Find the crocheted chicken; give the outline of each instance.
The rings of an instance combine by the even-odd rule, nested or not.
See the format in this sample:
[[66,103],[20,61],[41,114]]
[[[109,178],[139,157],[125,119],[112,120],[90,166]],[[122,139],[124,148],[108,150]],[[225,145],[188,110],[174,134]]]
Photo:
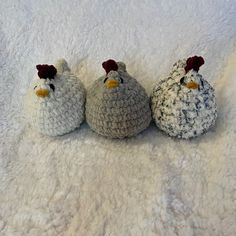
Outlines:
[[122,138],[135,135],[147,128],[151,120],[151,112],[149,104],[149,99],[143,87],[138,82],[127,73],[125,64],[122,62],[116,62],[111,59],[102,63],[102,65],[105,70],[106,74],[95,81],[88,90],[86,104],[86,120],[90,127],[96,132],[104,136],[112,138]]
[[37,65],[36,67],[38,71],[38,76],[31,85],[26,97],[26,115],[33,128],[34,128],[41,133],[52,136],[62,135],[71,131],[80,126],[80,125],[84,119],[85,89],[82,83],[76,76],[71,73],[65,60],[61,59],[55,65]]
[[186,139],[195,137],[206,132],[211,127],[214,125],[217,117],[217,109],[214,90],[210,84],[198,73],[200,66],[204,64],[204,59],[201,57],[195,56],[184,60],[180,60],[173,65],[173,69],[169,77],[162,80],[154,87],[151,97],[151,104],[152,114],[156,124],[159,128],[171,136],[174,136]]

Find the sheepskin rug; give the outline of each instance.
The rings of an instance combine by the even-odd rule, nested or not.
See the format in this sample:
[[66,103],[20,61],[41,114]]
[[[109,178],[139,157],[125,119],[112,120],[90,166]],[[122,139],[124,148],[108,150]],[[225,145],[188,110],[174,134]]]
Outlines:
[[[236,236],[236,63],[236,4],[234,0],[229,1],[183,0],[174,1],[166,0],[120,1],[110,0],[39,0],[13,0],[0,2],[0,173],[0,236],[152,236],[156,235],[165,236]],[[35,65],[44,63],[51,64],[61,57],[67,59],[72,71],[80,77],[86,88],[103,73],[101,63],[110,58],[126,62],[128,72],[135,77],[150,94],[155,83],[163,77],[167,76],[174,61],[194,55],[204,56],[205,64],[201,69],[201,74],[215,87],[218,106],[218,117],[216,126],[203,136],[187,141],[168,137],[153,124],[138,136],[123,140],[111,140],[95,134],[85,122],[79,129],[66,135],[54,138],[38,134],[27,124],[23,110],[23,99],[31,82],[37,73]]]

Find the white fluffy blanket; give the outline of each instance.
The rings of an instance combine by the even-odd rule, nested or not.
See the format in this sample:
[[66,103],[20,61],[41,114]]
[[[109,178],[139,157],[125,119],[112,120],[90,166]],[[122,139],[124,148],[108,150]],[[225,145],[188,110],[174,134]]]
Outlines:
[[[232,236],[236,235],[236,53],[236,1],[180,0],[176,1],[164,0],[119,0],[57,0],[17,0],[5,1],[0,2],[0,203],[0,235],[61,236],[136,236],[209,235]],[[215,86],[219,110],[219,116],[216,127],[202,137],[189,141],[173,139],[160,132],[154,125],[136,137],[125,140],[110,140],[97,135],[85,124],[78,130],[62,137],[50,138],[35,133],[24,121],[22,111],[22,100],[30,82],[36,74],[35,65],[39,63],[54,63],[56,59],[63,57],[67,59],[73,71],[79,75],[86,87],[104,72],[100,64],[105,60],[111,58],[124,61],[130,73],[137,78],[150,94],[154,83],[169,73],[171,65],[180,58],[184,58],[195,54],[204,56],[206,63],[201,69],[203,76]]]

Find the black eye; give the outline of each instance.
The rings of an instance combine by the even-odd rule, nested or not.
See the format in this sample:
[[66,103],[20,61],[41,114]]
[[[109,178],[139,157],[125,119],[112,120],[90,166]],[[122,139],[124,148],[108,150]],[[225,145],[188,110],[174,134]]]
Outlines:
[[184,82],[184,78],[183,76],[180,80],[180,81],[181,86]]
[[104,83],[107,81],[108,77],[107,77],[104,79]]
[[120,77],[120,82],[123,83],[123,78]]
[[36,89],[38,87],[36,86],[33,88]]
[[50,88],[54,91],[55,91],[55,86],[53,84],[49,84]]

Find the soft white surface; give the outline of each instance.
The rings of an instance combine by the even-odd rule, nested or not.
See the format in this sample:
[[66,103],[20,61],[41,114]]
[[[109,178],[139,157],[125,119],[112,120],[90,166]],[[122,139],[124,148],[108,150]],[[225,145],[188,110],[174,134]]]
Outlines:
[[[200,0],[158,1],[154,0],[136,1],[85,0],[77,1],[56,1],[10,0],[0,2],[0,110],[0,181],[0,235],[77,235],[81,236],[160,235],[236,235],[236,144],[236,104],[236,55],[235,51],[236,27],[236,2],[219,0],[212,1]],[[177,140],[166,136],[153,126],[138,136],[127,140],[108,140],[93,133],[86,124],[73,133],[57,138],[50,138],[37,134],[21,120],[22,103],[24,94],[36,72],[35,65],[39,63],[52,63],[58,58],[64,57],[87,86],[104,72],[100,63],[110,57],[125,62],[131,75],[135,76],[150,93],[154,82],[168,73],[172,64],[177,60],[196,54],[205,57],[206,63],[201,70],[203,76],[215,85],[219,111],[219,116],[216,127],[207,134],[192,141]]]

